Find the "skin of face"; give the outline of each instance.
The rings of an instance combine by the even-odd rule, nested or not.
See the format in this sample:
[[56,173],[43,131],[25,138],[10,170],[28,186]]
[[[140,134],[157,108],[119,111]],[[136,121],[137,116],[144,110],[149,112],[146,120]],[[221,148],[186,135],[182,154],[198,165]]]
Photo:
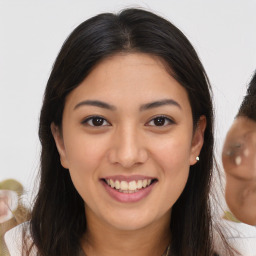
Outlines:
[[18,200],[17,195],[14,191],[8,190],[1,190],[0,188],[0,224],[5,222],[13,218],[13,211],[15,211],[17,209],[18,205]]
[[224,144],[222,156],[223,166],[226,173],[226,190],[225,194],[227,203],[229,207],[236,217],[243,222],[253,225],[256,225],[256,157],[256,122],[246,117],[239,116],[234,121],[228,133]]
[[[181,194],[188,179],[189,167],[194,164],[203,144],[203,136],[206,125],[206,121],[204,115],[200,118],[197,128],[193,131],[192,115],[191,108],[186,91],[166,70],[162,62],[156,57],[140,53],[119,54],[105,59],[98,64],[77,88],[67,96],[63,114],[62,131],[52,123],[51,129],[60,155],[62,166],[69,170],[74,186],[85,202],[85,208],[89,231],[100,227],[106,230],[133,231],[162,226],[168,229],[172,207]],[[157,180],[148,194],[137,202],[121,202],[115,199],[107,192],[102,180],[107,177],[117,175],[128,178],[134,175],[153,178]],[[98,116],[103,118],[102,125],[93,127],[92,116]],[[161,120],[161,125],[154,120],[158,117],[165,116]],[[103,102],[104,104],[91,104],[92,101]],[[105,103],[111,106],[106,108]]]
[[[7,202],[8,202],[8,197],[6,196],[4,197],[0,197],[0,220],[7,215],[9,210]],[[1,220],[0,222],[1,224]]]

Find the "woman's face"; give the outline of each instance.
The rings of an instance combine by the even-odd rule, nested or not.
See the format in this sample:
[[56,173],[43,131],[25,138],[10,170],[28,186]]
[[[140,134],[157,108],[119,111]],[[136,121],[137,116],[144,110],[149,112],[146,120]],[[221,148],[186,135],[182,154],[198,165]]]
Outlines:
[[172,207],[184,189],[189,173],[189,167],[195,163],[203,143],[203,134],[205,127],[205,118],[201,118],[197,129],[193,134],[192,112],[186,91],[174,78],[169,75],[159,59],[145,54],[133,53],[135,54],[121,54],[110,57],[98,64],[80,85],[67,96],[63,113],[62,132],[52,124],[52,130],[60,155],[62,165],[69,170],[74,186],[85,202],[86,218],[90,220],[94,220],[121,230],[135,230],[165,219],[169,220]]

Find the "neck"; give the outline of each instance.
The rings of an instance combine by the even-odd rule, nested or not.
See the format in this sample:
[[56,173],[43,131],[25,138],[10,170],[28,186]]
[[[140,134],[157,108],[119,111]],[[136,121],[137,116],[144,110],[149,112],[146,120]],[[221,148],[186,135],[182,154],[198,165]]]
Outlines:
[[87,230],[81,241],[81,244],[86,256],[106,256],[110,255],[115,256],[126,256],[130,255],[143,256],[149,255],[154,256],[159,256],[163,255],[167,248],[170,242],[170,211],[167,214],[157,221],[148,225],[148,226],[139,229],[133,230],[120,230],[107,224],[102,222],[95,218],[87,219]]

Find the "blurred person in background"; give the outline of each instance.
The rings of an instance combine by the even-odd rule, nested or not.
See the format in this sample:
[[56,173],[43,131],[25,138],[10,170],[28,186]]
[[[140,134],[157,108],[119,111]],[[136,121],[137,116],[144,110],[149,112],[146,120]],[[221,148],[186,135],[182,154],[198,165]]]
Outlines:
[[237,115],[228,133],[227,134],[223,149],[222,160],[226,175],[226,191],[225,193],[226,201],[230,209],[237,219],[247,224],[256,225],[256,72],[255,72],[249,84],[246,95],[241,105]]

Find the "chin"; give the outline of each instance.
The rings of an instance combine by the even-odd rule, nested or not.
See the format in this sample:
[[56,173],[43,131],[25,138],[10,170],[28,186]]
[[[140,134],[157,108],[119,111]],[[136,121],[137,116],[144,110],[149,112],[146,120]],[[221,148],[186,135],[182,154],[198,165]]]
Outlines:
[[151,223],[144,220],[143,222],[137,220],[131,221],[127,221],[127,220],[125,221],[117,221],[110,223],[115,229],[122,231],[134,231],[142,229],[150,224]]
[[111,217],[106,220],[113,228],[114,228],[118,230],[127,231],[133,231],[137,230],[142,229],[153,224],[157,222],[161,217],[157,216],[152,210],[150,211],[145,212],[145,210],[142,214],[141,212],[137,212],[127,211],[127,209],[126,208],[124,215],[120,212],[108,217]]

